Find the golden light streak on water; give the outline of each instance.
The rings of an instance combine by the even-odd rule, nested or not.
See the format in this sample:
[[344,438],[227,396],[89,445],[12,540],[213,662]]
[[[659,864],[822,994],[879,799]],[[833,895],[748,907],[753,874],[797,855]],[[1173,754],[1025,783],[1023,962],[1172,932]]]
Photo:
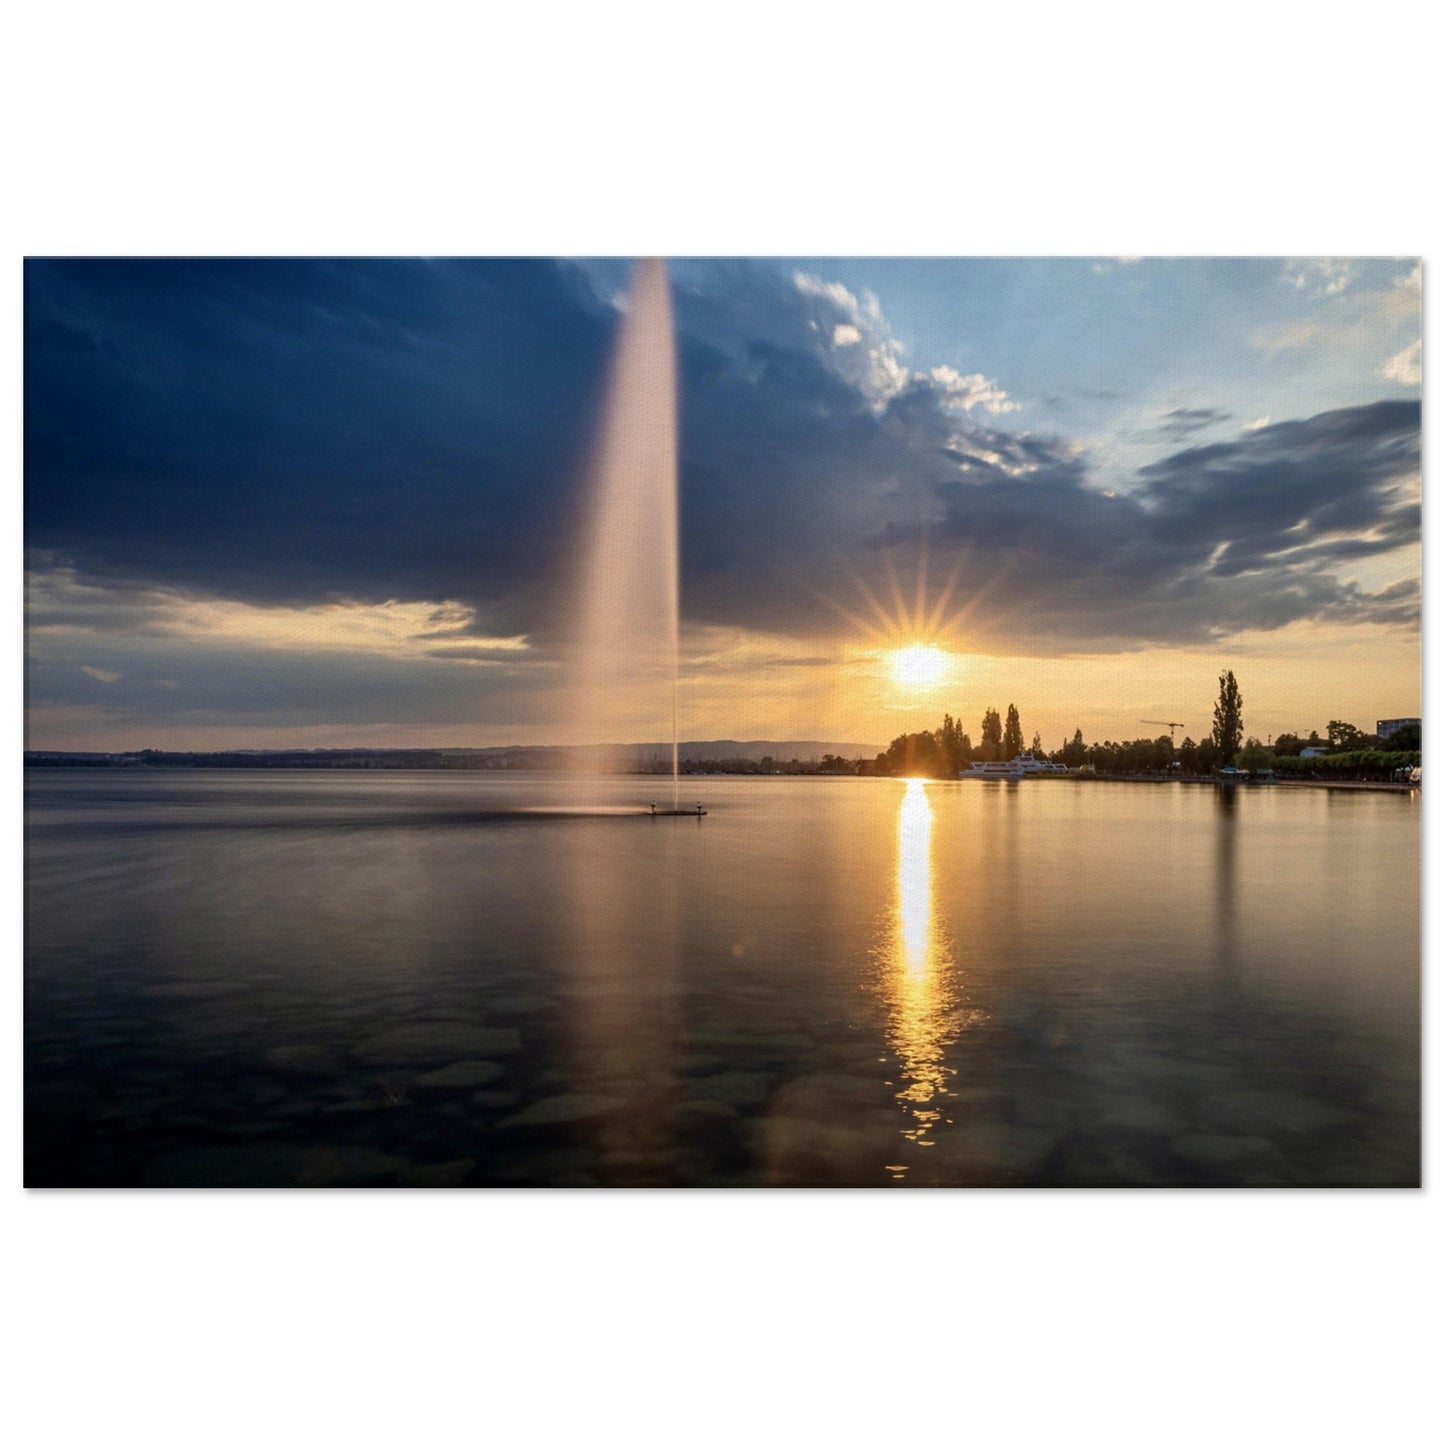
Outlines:
[[930,1131],[944,1118],[943,1105],[956,1070],[946,1062],[946,1051],[954,1043],[965,1021],[958,1008],[952,958],[936,912],[933,869],[934,813],[924,780],[910,779],[900,802],[897,825],[897,870],[893,917],[881,952],[882,980],[888,1008],[887,1042],[898,1060],[898,1096],[913,1120],[903,1136],[922,1147],[931,1147]]
[[931,849],[933,814],[922,779],[910,779],[899,811],[897,899],[900,961],[905,975],[914,981],[926,977],[932,926],[932,872]]

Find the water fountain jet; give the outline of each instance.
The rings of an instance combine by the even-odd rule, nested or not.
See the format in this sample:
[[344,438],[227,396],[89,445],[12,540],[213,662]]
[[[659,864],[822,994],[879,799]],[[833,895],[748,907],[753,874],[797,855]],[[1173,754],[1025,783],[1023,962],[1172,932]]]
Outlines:
[[682,810],[678,803],[678,717],[679,647],[676,363],[671,299],[665,262],[651,259],[639,262],[632,276],[609,379],[600,434],[590,480],[590,503],[576,640],[575,684],[570,701],[579,733],[591,743],[580,756],[583,803],[602,802],[602,778],[623,764],[620,741],[626,729],[671,716],[672,808],[652,808],[649,815],[702,814],[702,808]]

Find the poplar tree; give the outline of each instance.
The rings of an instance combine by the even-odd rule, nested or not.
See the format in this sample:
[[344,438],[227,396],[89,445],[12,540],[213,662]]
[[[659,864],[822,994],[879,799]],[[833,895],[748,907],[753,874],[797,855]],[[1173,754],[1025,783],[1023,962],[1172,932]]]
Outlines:
[[1023,750],[1023,738],[1019,714],[1015,705],[1010,702],[1002,737],[1002,759],[1007,762],[1018,756]]
[[981,724],[981,750],[985,761],[999,761],[1002,744],[1002,724],[997,709],[987,709]]
[[1232,670],[1219,675],[1219,697],[1214,709],[1214,720],[1211,738],[1218,755],[1220,766],[1230,766],[1240,748],[1243,732],[1242,696]]

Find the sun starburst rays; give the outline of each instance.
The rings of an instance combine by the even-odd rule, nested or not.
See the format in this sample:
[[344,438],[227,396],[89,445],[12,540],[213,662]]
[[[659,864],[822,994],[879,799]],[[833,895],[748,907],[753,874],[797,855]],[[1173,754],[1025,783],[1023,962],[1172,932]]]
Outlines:
[[960,645],[980,599],[959,599],[958,590],[971,556],[967,546],[956,555],[941,587],[930,585],[927,546],[920,545],[910,589],[900,575],[896,552],[890,549],[882,558],[882,576],[871,585],[852,564],[842,560],[839,565],[859,599],[850,605],[824,592],[816,595],[854,631],[859,651],[885,661],[893,682],[911,688],[932,686],[946,678],[956,657],[966,649]]

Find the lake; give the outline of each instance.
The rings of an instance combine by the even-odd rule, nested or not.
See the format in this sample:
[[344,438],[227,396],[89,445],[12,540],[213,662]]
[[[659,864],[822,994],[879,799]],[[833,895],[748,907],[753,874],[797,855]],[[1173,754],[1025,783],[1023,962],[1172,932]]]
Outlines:
[[[1417,1185],[1420,1177],[1420,795],[1033,779],[1017,784],[838,778],[685,778],[682,803],[704,802],[706,818],[566,815],[572,787],[559,776],[480,773],[29,769],[26,776],[25,1169],[26,1185],[968,1186]],[[616,806],[669,802],[670,780],[625,776],[609,783]]]

